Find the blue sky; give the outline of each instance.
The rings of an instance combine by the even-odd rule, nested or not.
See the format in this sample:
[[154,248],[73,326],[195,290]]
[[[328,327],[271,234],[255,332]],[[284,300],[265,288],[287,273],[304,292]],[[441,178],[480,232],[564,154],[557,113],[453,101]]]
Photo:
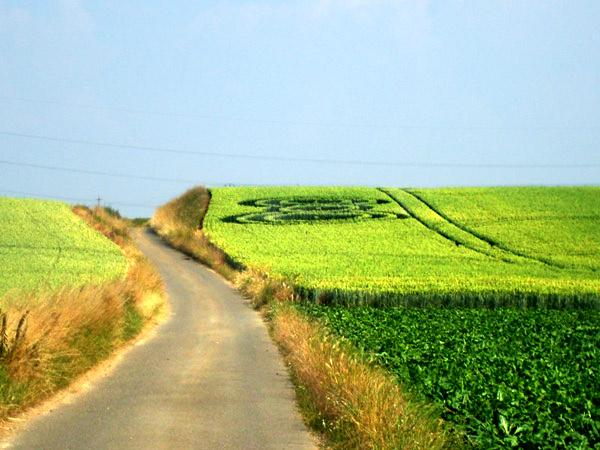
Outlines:
[[[600,1],[391,1],[387,0],[189,1],[161,2],[135,1],[0,1],[0,162],[0,195],[26,193],[55,197],[90,199],[99,196],[129,215],[150,215],[153,208],[194,184],[315,184],[421,186],[567,184],[600,184]],[[220,153],[343,161],[395,162],[369,165],[222,157]],[[164,181],[67,172],[12,164],[6,162],[174,180]],[[173,153],[92,145],[91,142],[203,152],[213,155]],[[35,135],[45,139],[34,139],[5,133]]]

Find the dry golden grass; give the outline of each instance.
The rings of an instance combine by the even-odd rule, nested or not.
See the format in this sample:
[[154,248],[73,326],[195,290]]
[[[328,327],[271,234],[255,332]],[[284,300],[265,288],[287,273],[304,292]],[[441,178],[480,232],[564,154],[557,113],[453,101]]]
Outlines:
[[444,430],[443,424],[430,406],[407,399],[401,388],[390,375],[362,360],[350,346],[325,334],[317,324],[309,322],[302,314],[290,307],[279,306],[272,322],[274,338],[280,346],[297,379],[318,411],[328,433],[333,440],[333,446],[339,448],[366,449],[439,449],[453,446],[451,437]]
[[202,231],[202,223],[210,201],[210,195],[205,187],[195,187],[157,209],[150,222],[152,229],[175,248],[192,257],[202,263],[212,268],[226,278],[232,280],[236,274],[236,270],[226,254],[210,243]]
[[236,272],[232,280],[237,289],[247,298],[251,300],[254,307],[259,309],[271,302],[286,302],[294,299],[294,288],[283,279],[271,276],[266,270],[248,269],[240,272]]
[[101,210],[90,210],[84,207],[76,207],[73,211],[87,222],[120,245],[129,261],[127,274],[121,279],[108,283],[77,288],[66,288],[54,292],[7,295],[0,299],[0,419],[42,400],[109,355],[112,350],[138,333],[145,321],[154,315],[162,305],[164,290],[162,281],[153,267],[134,246],[130,238],[124,221]]
[[202,228],[202,223],[210,201],[210,193],[206,188],[199,186],[190,189],[180,196],[159,207],[155,212],[151,220],[151,226],[162,234],[180,233],[183,229],[194,231]]
[[[7,297],[3,299],[3,315],[7,318],[6,337],[6,352],[2,357],[2,362],[7,375],[13,383],[26,383],[30,386],[29,393],[24,400],[24,405],[50,392],[69,378],[81,372],[75,366],[84,368],[87,364],[77,358],[81,356],[77,348],[76,338],[79,333],[110,335],[115,341],[121,338],[117,335],[120,328],[119,323],[123,318],[125,306],[124,298],[130,294],[127,283],[115,282],[107,286],[88,286],[78,289],[67,289],[46,295],[33,295],[16,298]],[[59,366],[71,365],[71,370],[60,369],[61,374],[56,372]],[[9,408],[14,405],[3,405]]]
[[128,223],[123,219],[117,216],[112,215],[103,208],[96,208],[92,209],[78,205],[73,207],[73,212],[84,220],[88,225],[101,233],[121,247],[131,246],[128,229]]

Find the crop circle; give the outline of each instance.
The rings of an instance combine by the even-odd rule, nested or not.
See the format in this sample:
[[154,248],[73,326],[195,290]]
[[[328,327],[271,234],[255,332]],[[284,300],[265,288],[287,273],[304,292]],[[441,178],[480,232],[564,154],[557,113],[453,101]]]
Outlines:
[[374,200],[354,198],[316,197],[288,197],[284,198],[271,198],[240,201],[241,206],[250,206],[261,210],[233,216],[222,219],[226,222],[246,224],[251,223],[283,224],[309,222],[344,221],[351,221],[386,218],[404,218],[407,216],[376,208],[380,205],[391,203],[386,199]]

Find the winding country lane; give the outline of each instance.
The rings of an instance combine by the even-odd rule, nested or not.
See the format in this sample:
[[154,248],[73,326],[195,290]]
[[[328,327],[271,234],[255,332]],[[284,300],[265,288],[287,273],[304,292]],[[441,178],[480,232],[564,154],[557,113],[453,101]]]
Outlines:
[[293,387],[277,349],[270,340],[265,325],[256,312],[250,309],[238,294],[216,274],[163,244],[156,236],[147,231],[137,236],[139,247],[158,268],[166,284],[172,311],[171,317],[158,328],[154,337],[132,349],[109,376],[98,381],[91,390],[74,401],[33,419],[9,441],[3,444],[3,448],[38,449],[306,449],[317,447],[296,410]]

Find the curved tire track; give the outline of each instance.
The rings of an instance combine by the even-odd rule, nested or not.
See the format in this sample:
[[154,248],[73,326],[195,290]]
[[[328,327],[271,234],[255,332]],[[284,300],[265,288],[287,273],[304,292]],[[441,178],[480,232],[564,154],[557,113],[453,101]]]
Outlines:
[[[436,209],[428,202],[416,193],[406,189],[398,189],[405,195],[440,219],[444,224],[455,231],[452,233],[441,229],[419,215],[420,214],[387,189],[379,188],[379,190],[408,212],[410,216],[419,222],[426,228],[458,246],[462,246],[479,254],[511,264],[522,262],[532,262],[545,265],[553,269],[564,269],[564,267],[547,260],[531,256],[524,253],[515,251],[496,241],[486,236],[482,235],[455,221]],[[459,238],[461,233],[465,234],[480,245],[476,246],[464,239]]]

